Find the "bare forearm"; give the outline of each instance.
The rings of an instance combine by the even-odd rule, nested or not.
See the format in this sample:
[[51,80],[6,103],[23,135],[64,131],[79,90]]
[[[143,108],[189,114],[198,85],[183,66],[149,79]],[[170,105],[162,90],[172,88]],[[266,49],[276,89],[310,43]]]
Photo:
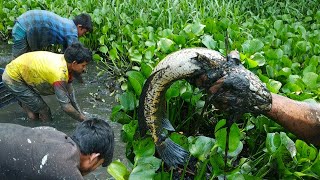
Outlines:
[[65,112],[74,119],[78,120],[79,121],[84,121],[85,118],[83,114],[82,114],[74,108],[72,104],[70,103],[66,103],[68,104],[62,104],[62,108],[64,112]]
[[320,146],[320,104],[314,104],[302,102],[295,101],[290,99],[286,97],[275,94],[272,94],[272,109],[266,114],[270,117],[297,136],[302,139],[315,145]]

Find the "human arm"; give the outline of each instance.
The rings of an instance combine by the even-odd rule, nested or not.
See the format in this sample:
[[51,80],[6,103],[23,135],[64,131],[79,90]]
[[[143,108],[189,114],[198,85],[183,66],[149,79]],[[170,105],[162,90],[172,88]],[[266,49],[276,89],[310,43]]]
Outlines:
[[68,94],[69,92],[70,101],[72,105],[77,111],[81,113],[80,107],[79,106],[77,102],[75,97],[75,93],[73,87],[71,83],[68,83],[67,86]]
[[299,102],[280,95],[274,94],[272,92],[272,106],[271,110],[265,113],[268,116],[287,129],[298,137],[307,141],[315,145],[320,146],[320,104],[316,103]]
[[314,104],[292,100],[286,97],[269,92],[258,78],[254,74],[247,70],[240,64],[231,68],[227,75],[215,82],[208,90],[211,97],[211,103],[213,103],[216,108],[228,113],[236,113],[240,114],[248,112],[256,114],[263,114],[271,118],[278,123],[300,138],[315,145],[320,146],[320,104],[314,103]]
[[[74,119],[78,120],[79,121],[84,121],[86,118],[81,112],[79,107],[76,102],[73,94],[73,98],[69,93],[68,89],[70,89],[70,87],[68,87],[68,83],[64,81],[59,81],[54,83],[54,89],[57,99],[59,102],[64,112],[65,112]],[[72,90],[74,89],[72,88],[71,88]]]

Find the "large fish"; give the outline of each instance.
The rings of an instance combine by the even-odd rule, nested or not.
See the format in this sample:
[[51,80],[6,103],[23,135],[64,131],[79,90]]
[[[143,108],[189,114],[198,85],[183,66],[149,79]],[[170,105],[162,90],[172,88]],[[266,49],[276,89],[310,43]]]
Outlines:
[[174,131],[174,129],[170,122],[165,115],[165,93],[168,87],[174,82],[180,79],[187,79],[192,84],[200,88],[203,88],[209,91],[210,87],[219,79],[220,79],[231,74],[243,73],[246,77],[245,78],[253,79],[253,84],[247,84],[252,90],[260,96],[268,96],[268,94],[264,93],[266,89],[259,79],[252,73],[244,68],[241,64],[239,54],[235,51],[229,54],[229,61],[218,52],[216,51],[204,48],[187,48],[170,54],[163,59],[155,68],[145,83],[139,102],[138,119],[140,132],[143,137],[146,133],[147,129],[149,129],[156,146],[158,153],[168,166],[176,167],[179,164],[184,164],[189,157],[189,152],[184,149],[179,145],[175,143],[168,137],[164,130]]

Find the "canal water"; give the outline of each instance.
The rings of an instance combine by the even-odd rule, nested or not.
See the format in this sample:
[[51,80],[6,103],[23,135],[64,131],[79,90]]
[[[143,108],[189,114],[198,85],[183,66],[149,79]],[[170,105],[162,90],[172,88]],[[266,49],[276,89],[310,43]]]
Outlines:
[[[112,80],[109,79],[105,76],[101,77],[97,77],[97,64],[91,62],[87,68],[87,72],[83,75],[84,83],[80,83],[76,80],[74,80],[73,85],[79,106],[86,116],[95,116],[106,120],[110,124],[114,131],[115,135],[115,148],[113,160],[119,160],[127,165],[127,161],[125,155],[125,144],[121,141],[120,136],[122,125],[111,121],[109,119],[112,107],[115,103],[115,96],[111,96],[106,84],[110,84]],[[69,135],[70,135],[78,123],[77,121],[73,119],[63,112],[54,95],[43,97],[50,108],[53,116],[53,121],[49,122],[42,122],[29,120],[23,110],[17,103],[13,103],[1,109],[0,110],[0,123],[13,123],[31,127],[44,126],[50,126]],[[0,67],[4,68],[7,63],[11,61],[12,57],[11,52],[11,47],[6,44],[0,42]],[[87,180],[93,180],[100,179],[98,180],[113,179],[107,172],[106,168],[100,167],[83,178]]]

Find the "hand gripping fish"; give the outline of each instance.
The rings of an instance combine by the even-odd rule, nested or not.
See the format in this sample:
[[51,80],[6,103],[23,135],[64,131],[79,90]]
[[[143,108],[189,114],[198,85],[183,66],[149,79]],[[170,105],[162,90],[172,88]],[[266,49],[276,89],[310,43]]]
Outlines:
[[[231,80],[238,79],[233,76],[241,73],[246,77],[243,79],[252,79],[252,81],[246,81],[240,85],[254,91],[252,94],[257,95],[258,99],[254,106],[258,108],[260,106],[265,106],[266,99],[271,101],[271,96],[267,93],[265,93],[266,89],[259,79],[252,73],[244,68],[240,62],[239,54],[235,51],[231,52],[228,57],[229,61],[218,52],[216,51],[204,48],[186,48],[168,55],[156,66],[151,75],[146,81],[141,94],[139,102],[138,119],[140,132],[143,137],[146,133],[147,129],[151,130],[151,135],[155,143],[158,153],[168,166],[175,167],[179,164],[183,165],[189,159],[189,152],[184,149],[179,145],[173,142],[165,133],[164,129],[171,131],[175,130],[165,115],[165,93],[168,87],[174,82],[181,79],[186,79],[192,84],[200,88],[205,88],[210,94],[210,88],[218,79],[225,78],[227,81],[230,74]],[[262,102],[258,102],[260,98]]]

